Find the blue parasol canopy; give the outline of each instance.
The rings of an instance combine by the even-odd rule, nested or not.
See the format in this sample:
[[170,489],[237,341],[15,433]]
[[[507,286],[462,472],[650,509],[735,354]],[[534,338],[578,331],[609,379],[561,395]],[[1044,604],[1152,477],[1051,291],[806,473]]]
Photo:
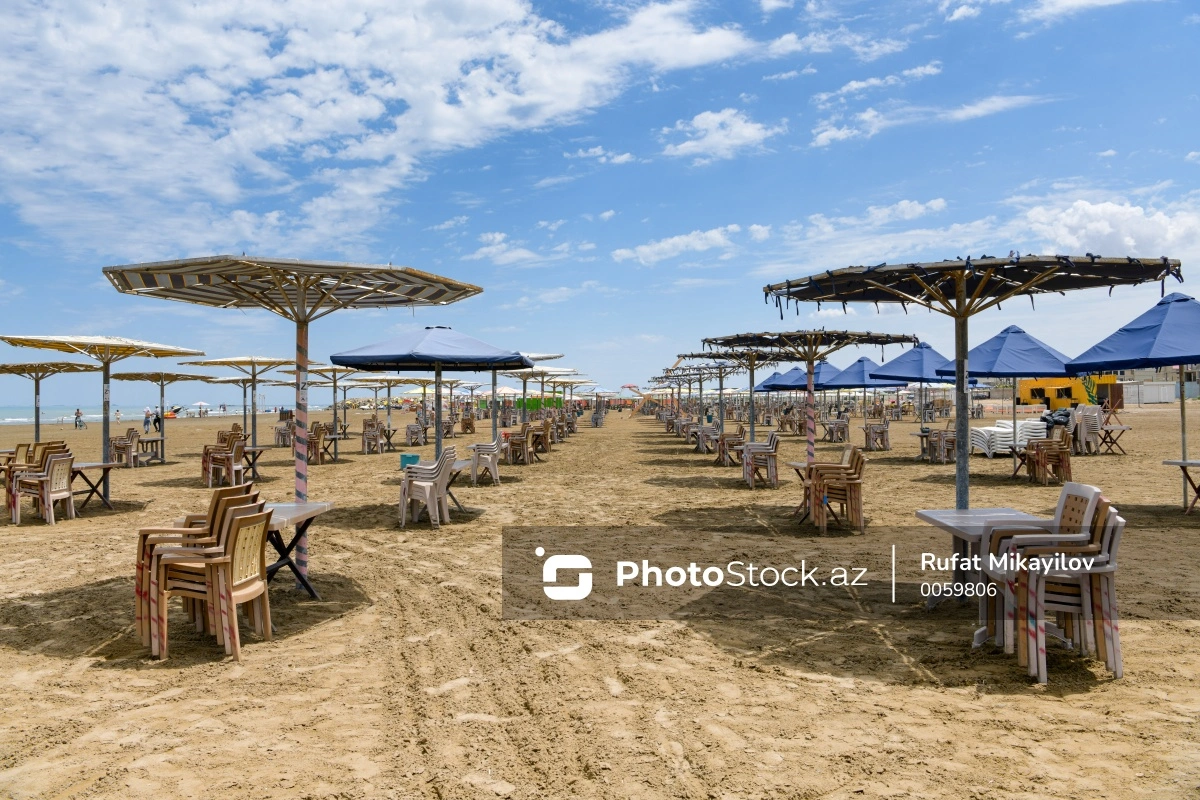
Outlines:
[[772,384],[778,380],[782,376],[777,370],[757,385],[753,387],[753,392],[768,392],[777,390]]
[[[781,375],[771,386],[772,391],[795,391],[807,389],[807,367],[796,367]],[[814,389],[819,391],[824,389],[827,382],[837,376],[841,371],[826,360],[821,360],[814,365]]]
[[474,371],[531,368],[535,363],[518,352],[499,348],[443,326],[431,326],[399,337],[341,353],[332,355],[330,359],[333,364],[370,371],[429,370],[438,365],[445,371]]
[[1092,373],[1104,370],[1118,370],[1200,363],[1200,302],[1182,293],[1173,293],[1164,297],[1153,307],[1067,364],[1067,370],[1072,374]]
[[[953,383],[953,361],[944,357],[927,343],[921,342],[908,351],[881,366],[870,374],[871,378],[900,380],[923,383]],[[947,368],[951,370],[951,376],[938,374],[938,368]],[[978,380],[971,378],[968,384],[976,385]]]
[[879,379],[872,377],[871,373],[878,371],[879,365],[869,358],[864,356],[855,361],[851,365],[834,377],[824,383],[821,388],[827,389],[888,388],[902,387],[908,385],[906,380],[898,380]]
[[[970,350],[968,354],[969,375],[977,377],[1021,378],[1052,377],[1067,376],[1065,365],[1070,358],[1027,333],[1018,326],[1013,325],[1006,328],[995,336]],[[953,377],[954,363],[935,369],[937,374]]]

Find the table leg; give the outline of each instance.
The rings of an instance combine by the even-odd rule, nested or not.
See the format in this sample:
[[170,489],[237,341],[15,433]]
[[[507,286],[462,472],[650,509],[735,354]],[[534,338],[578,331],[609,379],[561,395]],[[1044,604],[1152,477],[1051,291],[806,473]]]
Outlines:
[[280,531],[269,531],[267,535],[268,540],[280,555],[280,559],[266,568],[269,582],[282,567],[287,566],[291,571],[296,579],[313,599],[321,599],[319,595],[309,582],[306,576],[301,573],[291,555],[301,537],[306,533],[314,518],[304,521],[296,526],[296,531],[291,541],[285,545]]

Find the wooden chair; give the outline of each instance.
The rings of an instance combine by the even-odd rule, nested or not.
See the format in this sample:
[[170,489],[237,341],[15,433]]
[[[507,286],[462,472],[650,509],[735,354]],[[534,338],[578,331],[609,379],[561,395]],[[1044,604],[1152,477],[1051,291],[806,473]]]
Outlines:
[[309,435],[307,459],[309,464],[324,464],[325,460],[324,446],[326,434],[326,428],[323,423],[317,422],[312,425]]
[[225,554],[214,562],[213,567],[217,574],[226,649],[238,662],[242,661],[240,635],[237,613],[238,605],[251,603],[250,619],[257,634],[267,642],[272,638],[266,555],[267,533],[272,511],[268,509],[263,512],[237,518],[229,534]]
[[769,435],[765,445],[750,443],[742,445],[742,456],[743,476],[750,488],[754,490],[757,481],[761,480],[772,488],[778,488],[778,473],[777,456],[779,441],[778,432],[772,431]]
[[745,443],[745,426],[739,424],[736,433],[727,432],[718,436],[716,449],[717,455],[715,463],[719,465],[732,466],[736,463],[735,459],[740,458],[740,451],[736,449]]
[[48,454],[43,471],[37,473],[25,472],[14,476],[12,512],[12,520],[14,524],[20,524],[21,496],[28,496],[34,499],[35,506],[49,525],[56,524],[54,509],[54,504],[59,502],[63,504],[69,519],[74,519],[76,514],[71,487],[71,471],[73,463],[73,456],[68,452]]
[[460,423],[461,433],[466,434],[470,433],[472,434],[476,432],[475,425],[475,419],[472,413],[467,413],[462,416]]
[[421,446],[427,444],[426,429],[422,424],[418,423],[414,424],[411,423],[406,425],[405,434],[406,446]]
[[382,438],[379,425],[377,421],[370,419],[363,421],[363,428],[361,433],[362,449],[363,454],[377,453],[382,454]]
[[823,534],[827,532],[828,514],[840,523],[843,519],[832,509],[833,503],[839,506],[846,521],[861,533],[865,533],[865,519],[863,513],[863,475],[866,462],[860,451],[855,448],[850,452],[849,465],[816,466],[811,477],[810,501],[814,522]]
[[504,451],[507,463],[511,465],[520,464],[528,464],[532,461],[530,444],[531,438],[529,434],[530,428],[530,423],[523,423],[519,431],[510,434]]
[[1066,426],[1055,426],[1048,438],[1031,440],[1027,443],[1025,464],[1030,481],[1039,480],[1044,485],[1048,484],[1050,476],[1054,475],[1059,482],[1064,483],[1072,480],[1071,471],[1071,433]]

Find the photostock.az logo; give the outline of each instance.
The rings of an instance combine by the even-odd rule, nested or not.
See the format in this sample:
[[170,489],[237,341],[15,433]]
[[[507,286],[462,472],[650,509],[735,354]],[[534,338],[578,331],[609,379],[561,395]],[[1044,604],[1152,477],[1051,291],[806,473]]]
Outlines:
[[[549,556],[543,564],[543,589],[547,597],[553,600],[581,600],[589,596],[592,589],[591,561],[586,556],[575,554]],[[571,586],[558,586],[557,576],[558,570],[580,570],[577,585]],[[538,546],[534,552],[539,558],[545,555],[545,548]]]

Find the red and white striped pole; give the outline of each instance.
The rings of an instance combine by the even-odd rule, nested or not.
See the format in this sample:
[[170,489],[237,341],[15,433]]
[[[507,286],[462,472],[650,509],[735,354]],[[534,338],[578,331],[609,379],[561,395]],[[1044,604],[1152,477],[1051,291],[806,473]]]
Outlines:
[[[308,411],[307,406],[308,384],[308,322],[297,320],[296,343],[296,396],[294,445],[295,449],[295,502],[304,504],[308,499],[307,481],[308,477]],[[297,569],[301,576],[307,576],[308,539],[306,534],[301,536],[295,549]]]
[[814,387],[814,362],[810,359],[807,363],[806,425],[807,445],[806,455],[808,464],[812,464],[815,459],[815,410]]

